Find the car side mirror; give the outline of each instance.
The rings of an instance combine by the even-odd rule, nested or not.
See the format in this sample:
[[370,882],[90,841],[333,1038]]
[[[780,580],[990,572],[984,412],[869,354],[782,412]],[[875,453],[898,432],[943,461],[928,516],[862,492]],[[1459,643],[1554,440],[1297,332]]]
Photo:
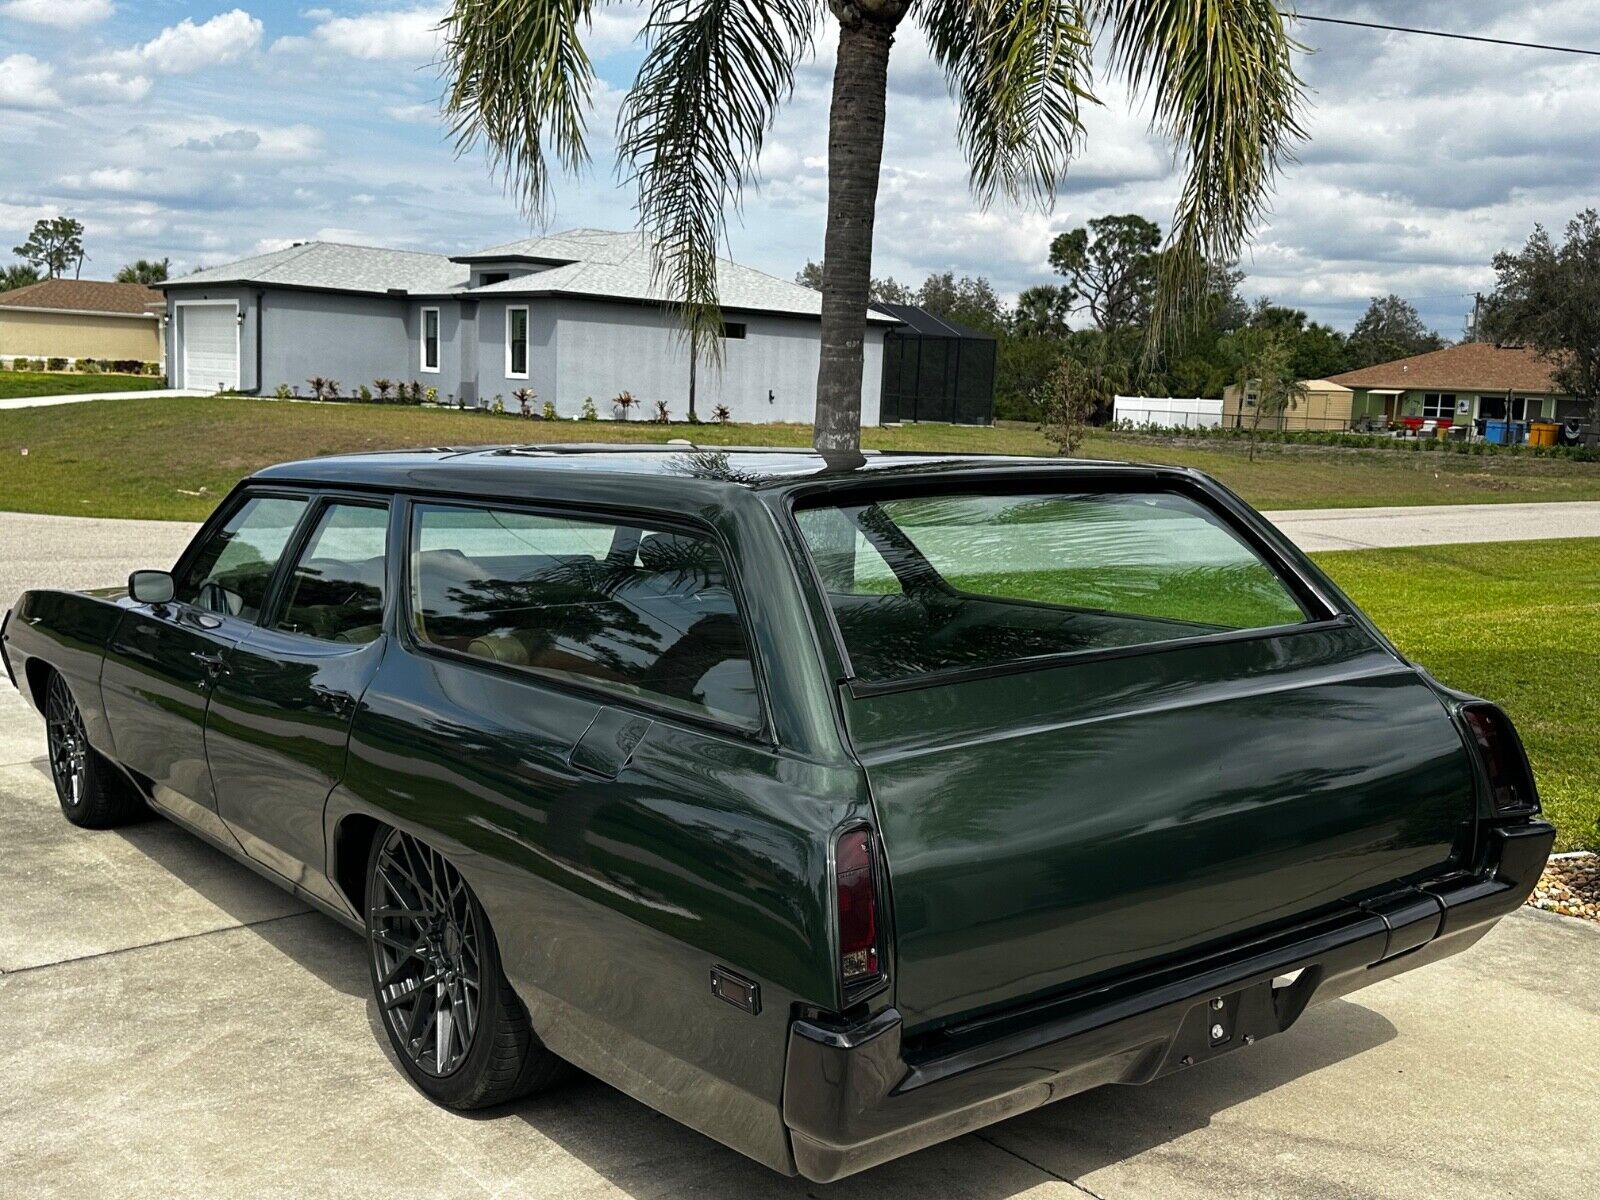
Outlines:
[[171,572],[160,570],[136,570],[129,575],[128,588],[130,597],[138,603],[159,605],[169,603],[175,598],[175,583]]

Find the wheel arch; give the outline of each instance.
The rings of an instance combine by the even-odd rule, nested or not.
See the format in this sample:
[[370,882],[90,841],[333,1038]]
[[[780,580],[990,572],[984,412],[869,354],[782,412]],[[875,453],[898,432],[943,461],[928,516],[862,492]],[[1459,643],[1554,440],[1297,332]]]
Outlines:
[[391,827],[387,823],[369,814],[357,811],[344,815],[334,827],[330,854],[333,882],[358,919],[365,919],[365,896],[367,880],[367,869],[372,843]]

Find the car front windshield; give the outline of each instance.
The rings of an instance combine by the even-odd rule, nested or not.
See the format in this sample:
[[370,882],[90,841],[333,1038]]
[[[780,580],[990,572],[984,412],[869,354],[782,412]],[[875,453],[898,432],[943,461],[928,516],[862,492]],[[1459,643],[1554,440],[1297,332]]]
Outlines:
[[1305,621],[1306,613],[1279,575],[1214,512],[1178,492],[934,493],[799,508],[796,517],[858,679],[874,683],[942,672],[1001,666],[1044,657],[1178,640],[1222,632],[1277,627]]

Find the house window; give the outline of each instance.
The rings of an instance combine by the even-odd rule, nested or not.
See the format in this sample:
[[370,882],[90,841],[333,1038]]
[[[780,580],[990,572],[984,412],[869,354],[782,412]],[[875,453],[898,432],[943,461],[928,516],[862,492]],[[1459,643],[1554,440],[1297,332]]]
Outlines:
[[1456,397],[1454,393],[1424,393],[1421,416],[1425,419],[1444,420],[1452,420],[1455,413]]
[[437,373],[440,369],[439,347],[440,325],[440,309],[435,307],[425,307],[421,311],[420,356],[420,369],[424,372]]
[[721,336],[725,339],[744,340],[747,335],[747,324],[740,322],[724,322]]
[[526,306],[508,307],[506,317],[506,376],[512,378],[528,378],[528,325],[529,311]]

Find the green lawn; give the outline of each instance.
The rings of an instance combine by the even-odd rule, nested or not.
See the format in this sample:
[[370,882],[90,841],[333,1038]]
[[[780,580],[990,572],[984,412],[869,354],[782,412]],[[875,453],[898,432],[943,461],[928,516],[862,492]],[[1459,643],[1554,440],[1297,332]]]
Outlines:
[[1600,539],[1572,539],[1318,554],[1315,558],[1405,652],[1446,683],[1502,704],[1516,723],[1528,749],[1547,815],[1560,829],[1557,849],[1600,848]]
[[40,396],[122,391],[147,390],[166,387],[163,379],[150,376],[102,373],[98,374],[39,372],[18,372],[0,369],[0,399]]
[[[197,520],[243,475],[273,462],[331,453],[410,446],[529,441],[656,441],[686,437],[705,444],[808,445],[810,427],[795,425],[674,425],[528,421],[515,416],[398,406],[290,403],[245,398],[193,397],[127,400],[0,412],[0,510]],[[1089,457],[1167,462],[1206,469],[1262,509],[1510,500],[1600,499],[1600,465],[1546,459],[1263,447],[1252,464],[1236,445],[1193,447],[1123,436],[1096,436],[1079,451]],[[865,431],[869,448],[1042,454],[1052,449],[1034,429],[1024,426],[982,428],[929,425]],[[53,386],[107,387],[131,377],[48,375]],[[17,373],[0,373],[0,383],[31,377]],[[158,380],[132,380],[138,386],[157,386]]]

